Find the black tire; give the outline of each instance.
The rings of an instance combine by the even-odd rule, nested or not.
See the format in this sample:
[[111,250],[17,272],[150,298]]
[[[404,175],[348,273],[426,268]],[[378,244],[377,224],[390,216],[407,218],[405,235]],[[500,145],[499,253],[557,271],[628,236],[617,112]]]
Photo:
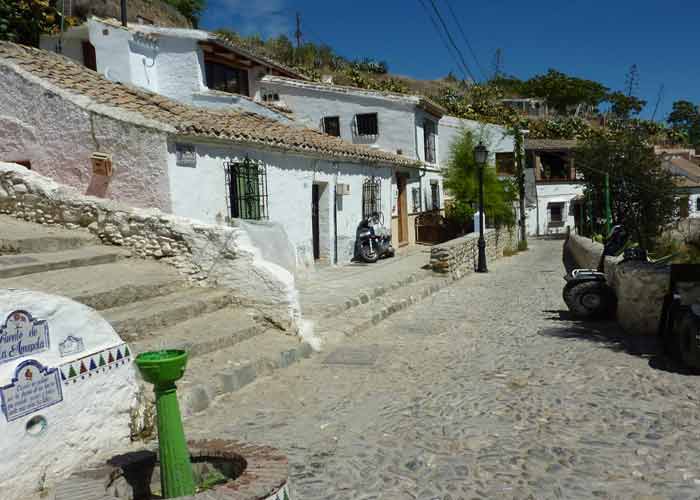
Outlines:
[[360,246],[360,256],[362,260],[368,263],[376,263],[379,257],[376,251],[371,249],[369,243],[366,243]]
[[605,283],[598,281],[587,281],[565,286],[563,293],[563,298],[567,306],[573,315],[581,319],[600,319],[610,317],[616,308],[616,298],[613,292]]
[[678,351],[680,354],[680,361],[686,366],[692,368],[700,368],[700,319],[690,311],[684,311],[677,324],[677,327],[673,330],[678,347]]

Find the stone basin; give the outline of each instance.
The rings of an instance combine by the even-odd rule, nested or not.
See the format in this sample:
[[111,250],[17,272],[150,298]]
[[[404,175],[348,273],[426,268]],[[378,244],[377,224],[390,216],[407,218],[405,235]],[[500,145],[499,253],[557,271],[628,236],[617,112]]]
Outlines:
[[[195,482],[198,486],[208,482],[209,484],[192,496],[178,497],[184,499],[211,500],[291,500],[288,484],[288,462],[286,456],[277,449],[267,446],[240,443],[235,441],[222,439],[210,439],[188,442]],[[120,499],[129,500],[160,500],[160,476],[157,450],[145,449],[111,457],[104,466],[87,469],[75,473],[57,486],[55,500],[108,500]]]

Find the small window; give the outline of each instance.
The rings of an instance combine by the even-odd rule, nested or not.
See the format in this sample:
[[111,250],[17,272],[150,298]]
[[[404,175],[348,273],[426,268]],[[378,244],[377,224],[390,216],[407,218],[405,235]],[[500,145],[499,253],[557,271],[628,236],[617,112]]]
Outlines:
[[436,123],[432,120],[426,119],[424,122],[424,153],[425,162],[433,164],[436,163],[436,142],[437,130]]
[[696,211],[700,212],[700,197],[699,197],[697,198],[696,199],[696,208],[695,206]]
[[439,183],[436,181],[431,181],[430,188],[431,186],[431,201],[433,210],[440,210],[441,203],[440,202],[440,192]]
[[497,175],[502,176],[510,176],[515,175],[516,172],[514,154],[512,153],[496,153],[496,167]]
[[421,212],[421,196],[420,187],[413,187],[412,190],[412,197],[413,213],[417,213]]
[[357,131],[358,135],[367,136],[371,136],[378,135],[378,115],[375,113],[371,113],[369,114],[360,114],[356,115],[356,121]]
[[552,204],[549,206],[550,214],[550,225],[562,225],[564,221],[563,220],[563,212],[564,204]]
[[381,179],[373,177],[371,178],[367,178],[363,183],[363,192],[362,196],[363,210],[363,218],[367,218],[375,212],[381,213]]
[[340,124],[338,116],[334,116],[330,117],[323,117],[323,131],[327,134],[331,136],[340,137]]
[[196,168],[196,147],[192,144],[177,143],[175,146],[176,152],[176,165],[181,167],[185,167]]
[[248,74],[247,70],[235,68],[224,64],[212,61],[205,61],[206,84],[209,89],[249,96]]
[[242,161],[226,161],[225,168],[227,191],[227,201],[229,205],[229,212],[232,218],[259,220],[268,218],[268,202],[266,168],[264,165],[246,158]]

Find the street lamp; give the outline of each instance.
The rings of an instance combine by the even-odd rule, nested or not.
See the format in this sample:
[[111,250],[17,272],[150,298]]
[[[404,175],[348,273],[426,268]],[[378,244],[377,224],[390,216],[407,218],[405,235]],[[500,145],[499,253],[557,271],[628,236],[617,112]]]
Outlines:
[[485,249],[486,245],[484,237],[484,196],[483,192],[484,178],[484,170],[488,156],[488,151],[481,141],[474,149],[474,156],[478,166],[479,180],[479,228],[478,253],[477,272],[484,273],[488,272],[486,260],[486,254]]

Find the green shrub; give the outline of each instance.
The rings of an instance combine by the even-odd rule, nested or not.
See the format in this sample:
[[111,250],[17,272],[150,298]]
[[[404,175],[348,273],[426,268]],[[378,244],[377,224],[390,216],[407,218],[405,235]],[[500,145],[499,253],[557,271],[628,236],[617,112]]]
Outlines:
[[517,246],[517,250],[518,252],[527,251],[528,249],[528,245],[527,241],[523,240],[522,240],[518,242]]

